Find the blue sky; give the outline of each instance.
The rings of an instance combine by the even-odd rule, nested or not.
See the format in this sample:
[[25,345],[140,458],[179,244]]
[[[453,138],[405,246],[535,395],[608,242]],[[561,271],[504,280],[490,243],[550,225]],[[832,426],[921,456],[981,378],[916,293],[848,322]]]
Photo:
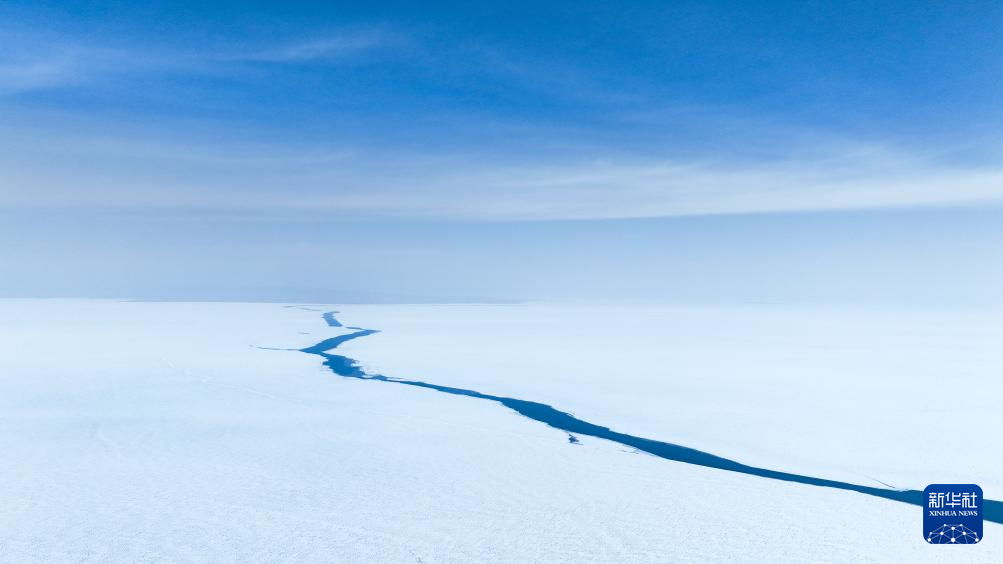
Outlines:
[[1000,302],[1003,256],[1000,59],[1003,6],[989,2],[751,2],[435,4],[142,3],[4,2],[0,9],[0,294],[284,300],[648,299],[685,301]]

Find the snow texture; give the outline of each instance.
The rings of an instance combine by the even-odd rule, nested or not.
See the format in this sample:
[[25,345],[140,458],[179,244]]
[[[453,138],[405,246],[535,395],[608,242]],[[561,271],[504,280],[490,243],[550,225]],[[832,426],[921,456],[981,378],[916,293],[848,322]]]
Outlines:
[[[0,300],[0,561],[426,562],[907,561],[1003,561],[1003,527],[986,522],[984,542],[961,548],[930,546],[923,537],[921,508],[851,492],[772,480],[663,460],[597,438],[569,436],[491,402],[407,386],[337,377],[301,349],[354,330],[327,324],[321,313],[336,310],[339,323],[381,330],[337,349],[376,372],[547,403],[594,423],[696,448],[750,464],[873,485],[922,489],[927,483],[978,482],[989,499],[1002,499],[999,452],[980,436],[1000,428],[993,368],[1000,365],[1000,320],[987,314],[784,310],[775,308],[698,309],[543,306],[284,306],[271,304],[157,303],[54,300]],[[942,382],[950,380],[958,391],[947,396]]]

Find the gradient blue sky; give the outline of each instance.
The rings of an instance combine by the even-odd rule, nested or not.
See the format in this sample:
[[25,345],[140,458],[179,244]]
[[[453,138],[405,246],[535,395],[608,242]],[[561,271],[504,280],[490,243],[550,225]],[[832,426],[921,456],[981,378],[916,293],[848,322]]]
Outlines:
[[1003,304],[1003,160],[1000,151],[1003,5],[993,2],[766,2],[394,4],[226,2],[202,3],[34,2],[0,2],[0,295],[339,301],[403,301],[509,299],[667,300],[684,301]]

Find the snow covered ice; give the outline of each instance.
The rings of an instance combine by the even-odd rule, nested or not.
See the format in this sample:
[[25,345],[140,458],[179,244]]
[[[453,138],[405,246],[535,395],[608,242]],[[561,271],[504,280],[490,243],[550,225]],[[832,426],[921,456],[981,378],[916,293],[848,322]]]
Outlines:
[[[867,486],[920,490],[930,482],[978,482],[989,500],[1003,500],[999,452],[985,436],[1002,427],[995,370],[1002,362],[1003,317],[966,311],[852,311],[769,307],[699,308],[527,305],[485,306],[286,306],[273,304],[153,303],[69,300],[2,300],[0,306],[0,453],[0,561],[27,561],[500,561],[888,561],[1003,561],[1003,526],[987,521],[984,542],[961,550],[928,546],[923,537],[920,507],[838,489],[785,482],[661,459],[587,435],[574,444],[560,431],[492,402],[390,383],[338,377],[301,349],[355,329],[329,326],[321,314],[335,310],[342,324],[381,332],[342,343],[336,350],[372,373],[539,402],[617,431],[694,448],[746,464]],[[937,424],[938,416],[964,414],[967,430]]]

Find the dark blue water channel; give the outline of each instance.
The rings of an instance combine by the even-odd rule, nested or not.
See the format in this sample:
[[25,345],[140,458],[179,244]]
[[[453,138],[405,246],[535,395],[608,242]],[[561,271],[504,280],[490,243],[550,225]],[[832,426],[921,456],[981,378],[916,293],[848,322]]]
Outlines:
[[[623,433],[581,419],[546,404],[413,380],[389,377],[365,372],[354,359],[329,353],[345,342],[377,333],[377,330],[362,329],[356,332],[327,339],[300,351],[322,357],[326,366],[338,375],[344,377],[393,383],[427,389],[448,394],[496,402],[526,417],[568,433],[570,442],[578,443],[576,436],[590,436],[615,442],[667,460],[783,481],[850,491],[919,506],[923,506],[923,492],[915,490],[901,490],[873,487],[756,467],[687,447]],[[984,519],[1003,524],[1003,502],[984,499]],[[324,313],[324,320],[331,326],[342,326],[334,317],[335,312]]]
[[336,311],[329,312],[323,313],[323,317],[328,326],[335,327],[340,327],[343,325],[335,318],[335,314],[339,312]]

